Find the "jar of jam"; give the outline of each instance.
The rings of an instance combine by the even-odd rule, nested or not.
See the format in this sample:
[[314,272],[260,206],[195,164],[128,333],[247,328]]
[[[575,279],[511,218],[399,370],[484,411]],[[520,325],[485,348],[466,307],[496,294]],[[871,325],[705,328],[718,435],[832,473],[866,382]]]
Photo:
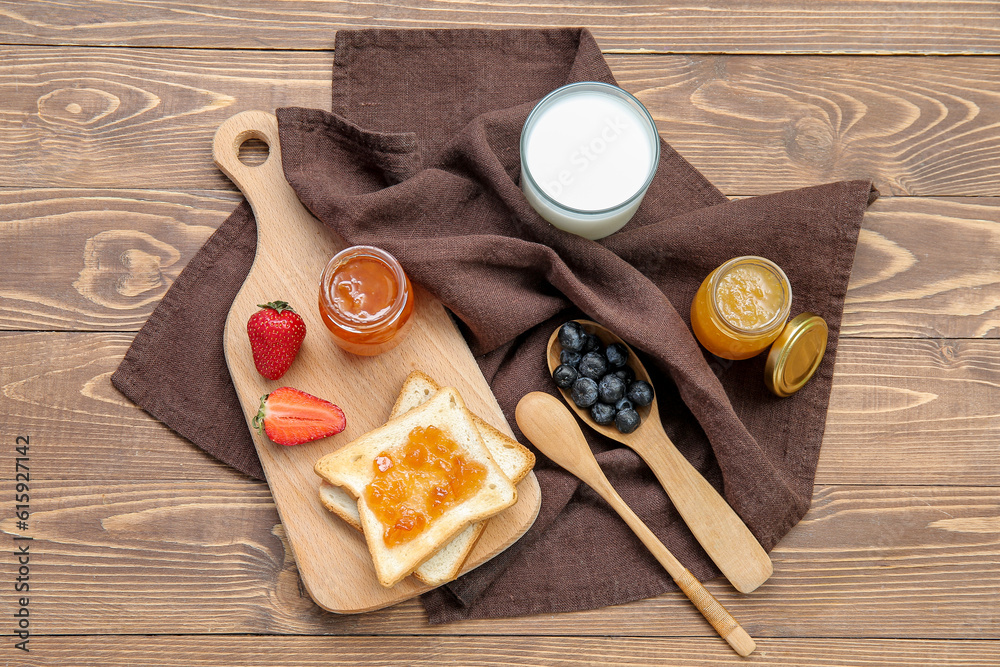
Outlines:
[[414,297],[412,285],[398,261],[388,253],[373,246],[352,246],[338,253],[330,260],[321,277],[319,292],[319,309],[324,323],[330,331],[335,342],[345,351],[364,356],[373,356],[391,350],[404,338],[412,323]]
[[761,353],[776,340],[784,328],[789,315],[792,298],[791,286],[783,271],[774,263],[762,257],[744,256],[729,260],[713,271],[702,283],[691,305],[691,318],[692,328],[700,343],[710,352],[719,357],[735,360],[747,359]]

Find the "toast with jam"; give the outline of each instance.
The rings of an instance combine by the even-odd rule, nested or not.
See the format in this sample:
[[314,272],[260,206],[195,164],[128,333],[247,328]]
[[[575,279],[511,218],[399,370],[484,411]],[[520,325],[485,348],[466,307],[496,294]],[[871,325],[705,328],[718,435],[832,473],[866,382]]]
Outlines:
[[[414,571],[414,576],[427,585],[438,586],[456,578],[486,525],[485,520],[471,524]],[[472,418],[489,452],[506,476],[516,485],[533,469],[535,459],[533,453],[515,440],[505,435],[472,413]],[[441,388],[434,380],[421,371],[415,370],[409,374],[391,411],[390,418],[397,417],[429,400]],[[322,480],[319,490],[320,499],[324,506],[357,530],[362,530],[356,498],[343,488]]]
[[381,585],[391,587],[410,574],[470,525],[482,521],[514,504],[517,494],[513,484],[493,459],[470,413],[456,390],[445,386],[423,403],[317,461],[314,467],[316,473],[329,483],[343,488],[356,498],[360,523]]

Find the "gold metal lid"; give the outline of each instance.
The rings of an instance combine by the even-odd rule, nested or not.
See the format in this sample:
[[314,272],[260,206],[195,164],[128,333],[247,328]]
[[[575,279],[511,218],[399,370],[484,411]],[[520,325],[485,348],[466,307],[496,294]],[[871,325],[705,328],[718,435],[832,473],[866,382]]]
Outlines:
[[816,314],[806,312],[799,315],[788,322],[779,336],[772,345],[765,366],[765,383],[770,390],[779,397],[788,397],[803,387],[813,375],[822,361],[827,345],[829,329],[824,319]]

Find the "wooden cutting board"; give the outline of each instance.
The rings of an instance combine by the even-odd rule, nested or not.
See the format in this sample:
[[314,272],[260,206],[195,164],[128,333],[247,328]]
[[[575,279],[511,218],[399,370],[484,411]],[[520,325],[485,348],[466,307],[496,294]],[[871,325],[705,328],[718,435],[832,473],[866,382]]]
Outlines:
[[[240,188],[252,207],[258,225],[258,246],[254,264],[227,317],[224,342],[226,361],[303,582],[311,597],[323,608],[340,613],[356,613],[381,608],[418,595],[429,588],[410,577],[390,589],[380,586],[362,535],[325,509],[318,498],[319,477],[312,471],[315,461],[385,422],[407,373],[420,368],[440,384],[457,388],[470,409],[502,432],[512,432],[459,331],[442,305],[417,286],[412,331],[396,349],[375,357],[360,357],[341,351],[333,342],[318,313],[319,280],[326,263],[346,244],[307,211],[283,176],[276,117],[263,111],[246,111],[225,121],[214,136],[214,162]],[[345,431],[333,437],[293,447],[276,446],[250,426],[262,395],[281,386],[291,386],[338,404],[348,417]],[[278,381],[265,380],[254,368],[245,323],[260,304],[278,299],[287,300],[306,321],[307,334],[293,367]],[[515,542],[534,522],[540,503],[540,489],[532,473],[518,485],[518,502],[490,520],[466,564],[465,572],[493,557]],[[269,145],[267,161],[257,166],[247,166],[238,159],[239,146],[253,137]]]

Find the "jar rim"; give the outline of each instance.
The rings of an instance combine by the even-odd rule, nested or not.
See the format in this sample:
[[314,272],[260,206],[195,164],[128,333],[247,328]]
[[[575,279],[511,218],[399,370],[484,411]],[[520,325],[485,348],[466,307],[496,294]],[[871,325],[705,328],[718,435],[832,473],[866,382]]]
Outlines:
[[[521,173],[521,178],[526,178],[533,190],[547,203],[560,210],[583,216],[600,216],[626,208],[644,195],[656,174],[660,156],[660,141],[655,122],[648,110],[636,97],[618,86],[596,81],[583,81],[565,85],[549,93],[538,102],[529,114],[523,126],[519,142]],[[642,117],[651,135],[653,152],[649,173],[641,186],[627,199],[613,206],[601,209],[579,209],[563,204],[548,194],[538,183],[532,175],[525,158],[529,131],[539,116],[558,99],[585,90],[597,91],[609,94],[623,100]]]
[[[759,336],[771,333],[777,328],[784,325],[790,312],[792,297],[791,285],[786,275],[778,265],[769,259],[758,256],[740,256],[729,260],[718,267],[713,274],[709,287],[709,300],[714,314],[723,324],[738,334],[749,336]],[[760,326],[750,329],[733,324],[722,312],[717,301],[717,289],[722,278],[738,265],[753,264],[771,272],[777,279],[782,291],[782,303],[772,318]]]
[[[393,255],[375,246],[355,245],[344,249],[334,255],[326,265],[320,279],[320,297],[329,317],[339,327],[347,331],[361,334],[375,332],[395,322],[403,312],[410,298],[407,277],[400,264]],[[366,322],[362,322],[344,316],[341,310],[337,308],[329,292],[328,287],[337,268],[346,262],[357,257],[370,257],[381,261],[391,270],[399,288],[393,302],[384,315]]]

